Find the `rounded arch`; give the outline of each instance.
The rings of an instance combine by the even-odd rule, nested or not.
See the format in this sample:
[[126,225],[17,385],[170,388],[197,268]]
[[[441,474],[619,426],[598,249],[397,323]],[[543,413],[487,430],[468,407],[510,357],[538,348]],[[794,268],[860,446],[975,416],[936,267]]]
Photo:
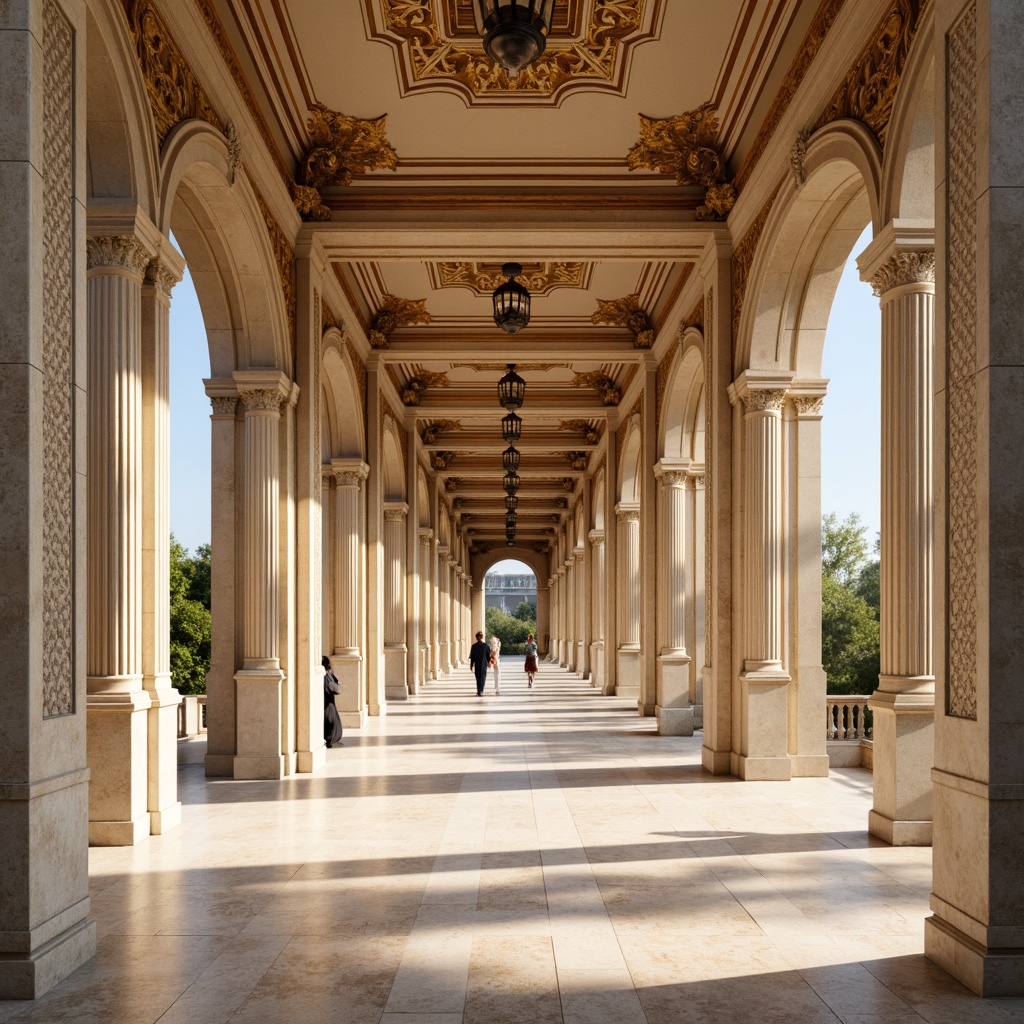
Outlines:
[[397,425],[392,417],[387,416],[385,420],[382,441],[381,461],[383,484],[383,497],[385,501],[406,501],[406,483],[401,444],[399,438]]
[[881,152],[870,130],[860,122],[843,119],[825,127],[811,137],[804,162],[804,183],[800,187],[791,176],[782,186],[768,217],[750,272],[738,334],[736,372],[751,368],[791,371],[799,378],[820,379],[825,330],[835,291],[848,257],[867,222],[880,227],[879,189],[881,174]]
[[573,522],[573,549],[585,546],[586,542],[586,525],[584,517],[584,510],[582,502],[577,506]]
[[161,163],[161,187],[157,224],[163,234],[173,232],[187,262],[197,291],[210,345],[212,376],[229,376],[235,368],[275,367],[292,376],[291,330],[280,282],[280,276],[263,213],[255,193],[243,174],[236,175],[226,138],[204,121],[190,120],[175,127],[164,144]]
[[591,508],[592,512],[591,519],[591,527],[595,530],[603,530],[605,526],[606,474],[603,464],[595,476],[593,481]]
[[323,462],[335,458],[358,458],[365,461],[365,426],[362,413],[363,404],[360,398],[356,374],[349,355],[345,349],[341,332],[336,328],[331,328],[323,335],[321,384],[323,396],[322,414],[323,446]]
[[642,472],[641,459],[641,434],[639,416],[634,414],[630,419],[626,427],[626,436],[619,462],[619,476],[618,501],[628,503],[638,503],[641,499]]
[[87,6],[86,48],[87,190],[90,199],[129,201],[136,204],[146,216],[155,221],[158,196],[158,146],[151,110],[124,16],[119,3],[90,0]]
[[420,529],[426,529],[430,527],[430,511],[429,492],[426,474],[422,467],[418,465],[416,477],[418,525]]
[[517,545],[510,547],[504,546],[473,555],[472,572],[473,578],[483,580],[492,567],[499,562],[507,560],[517,560],[527,565],[536,577],[539,590],[546,582],[549,574],[548,557],[546,553],[538,553],[535,549]]
[[669,374],[659,430],[659,454],[661,458],[680,459],[686,458],[696,463],[704,463],[704,385],[703,336],[697,328],[690,327],[684,333],[680,351]]

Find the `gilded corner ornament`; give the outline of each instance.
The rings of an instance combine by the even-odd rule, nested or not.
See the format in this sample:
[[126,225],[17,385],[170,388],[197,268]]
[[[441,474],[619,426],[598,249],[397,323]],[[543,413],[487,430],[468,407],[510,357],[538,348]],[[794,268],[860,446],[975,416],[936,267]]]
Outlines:
[[428,324],[431,318],[425,307],[426,299],[411,300],[385,294],[382,303],[375,316],[369,334],[369,340],[372,348],[388,348],[391,333],[396,329],[416,324]]
[[571,420],[567,421],[561,421],[558,428],[559,431],[567,431],[580,434],[585,443],[592,445],[597,444],[600,438],[600,431],[588,420]]
[[423,394],[431,386],[449,386],[450,382],[446,373],[433,373],[417,367],[417,372],[412,376],[400,391],[401,400],[405,406],[418,406]]
[[725,220],[736,201],[736,189],[726,179],[724,161],[717,149],[719,124],[714,106],[709,101],[693,111],[667,118],[650,118],[640,114],[640,137],[627,156],[629,170],[646,169],[674,175],[679,185],[696,185],[706,189],[705,200],[696,213],[698,220]]
[[621,391],[612,378],[602,371],[590,371],[586,372],[575,372],[570,386],[577,388],[593,388],[601,398],[604,404],[610,406],[617,406],[621,399]]
[[300,215],[307,220],[330,220],[331,211],[322,201],[321,190],[329,186],[350,185],[354,174],[377,170],[394,170],[398,163],[397,153],[386,138],[386,115],[371,119],[360,119],[331,110],[318,102],[311,108],[307,122],[310,144],[303,161],[301,181],[293,187],[293,201]]
[[621,326],[627,328],[634,336],[634,347],[646,349],[652,346],[654,339],[654,332],[649,316],[641,306],[639,294],[633,294],[622,298],[608,301],[596,299],[598,308],[592,316],[592,323],[599,325]]
[[434,445],[438,443],[442,434],[449,431],[461,431],[463,428],[461,422],[457,420],[445,419],[435,421],[424,427],[421,435],[422,441],[425,445]]

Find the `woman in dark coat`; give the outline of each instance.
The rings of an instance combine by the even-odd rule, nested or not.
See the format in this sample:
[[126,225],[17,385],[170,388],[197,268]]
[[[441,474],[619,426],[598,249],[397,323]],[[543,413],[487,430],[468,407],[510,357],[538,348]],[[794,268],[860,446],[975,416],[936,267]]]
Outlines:
[[340,684],[332,670],[330,661],[327,656],[322,656],[322,665],[325,671],[324,680],[324,738],[327,748],[337,745],[341,745],[343,730],[334,700],[334,695],[340,692]]

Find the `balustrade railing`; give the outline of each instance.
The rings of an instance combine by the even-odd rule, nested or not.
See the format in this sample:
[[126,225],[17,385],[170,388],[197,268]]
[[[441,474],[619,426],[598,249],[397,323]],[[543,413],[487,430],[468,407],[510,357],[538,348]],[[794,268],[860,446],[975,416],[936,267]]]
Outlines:
[[830,741],[872,739],[871,719],[871,713],[867,705],[870,697],[861,695],[854,696],[828,695],[826,699],[826,739]]
[[207,731],[206,720],[206,706],[207,698],[204,694],[199,696],[188,695],[183,697],[178,709],[178,738],[188,738],[202,734]]

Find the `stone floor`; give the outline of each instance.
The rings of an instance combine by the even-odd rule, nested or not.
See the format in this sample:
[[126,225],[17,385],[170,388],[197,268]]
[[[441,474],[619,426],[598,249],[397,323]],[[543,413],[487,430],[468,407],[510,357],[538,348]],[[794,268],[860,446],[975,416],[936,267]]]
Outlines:
[[597,697],[586,685],[547,665],[529,692],[516,659],[506,659],[502,695],[477,698],[467,672],[438,683],[329,752],[326,772],[275,783],[204,780],[198,743],[185,743],[181,780],[183,826],[134,849],[94,849],[90,861],[100,949],[95,959],[37,1003],[0,1003],[0,1021],[94,1024],[305,1024],[322,1021],[385,1024],[501,1024],[505,1022],[803,1024],[955,1024],[1024,1021],[1024,1000],[979,1001],[921,955],[931,859],[927,850],[895,849],[867,840],[871,776],[858,768],[836,771],[830,779],[758,784],[709,777],[700,770],[700,738],[659,738],[625,701]]

